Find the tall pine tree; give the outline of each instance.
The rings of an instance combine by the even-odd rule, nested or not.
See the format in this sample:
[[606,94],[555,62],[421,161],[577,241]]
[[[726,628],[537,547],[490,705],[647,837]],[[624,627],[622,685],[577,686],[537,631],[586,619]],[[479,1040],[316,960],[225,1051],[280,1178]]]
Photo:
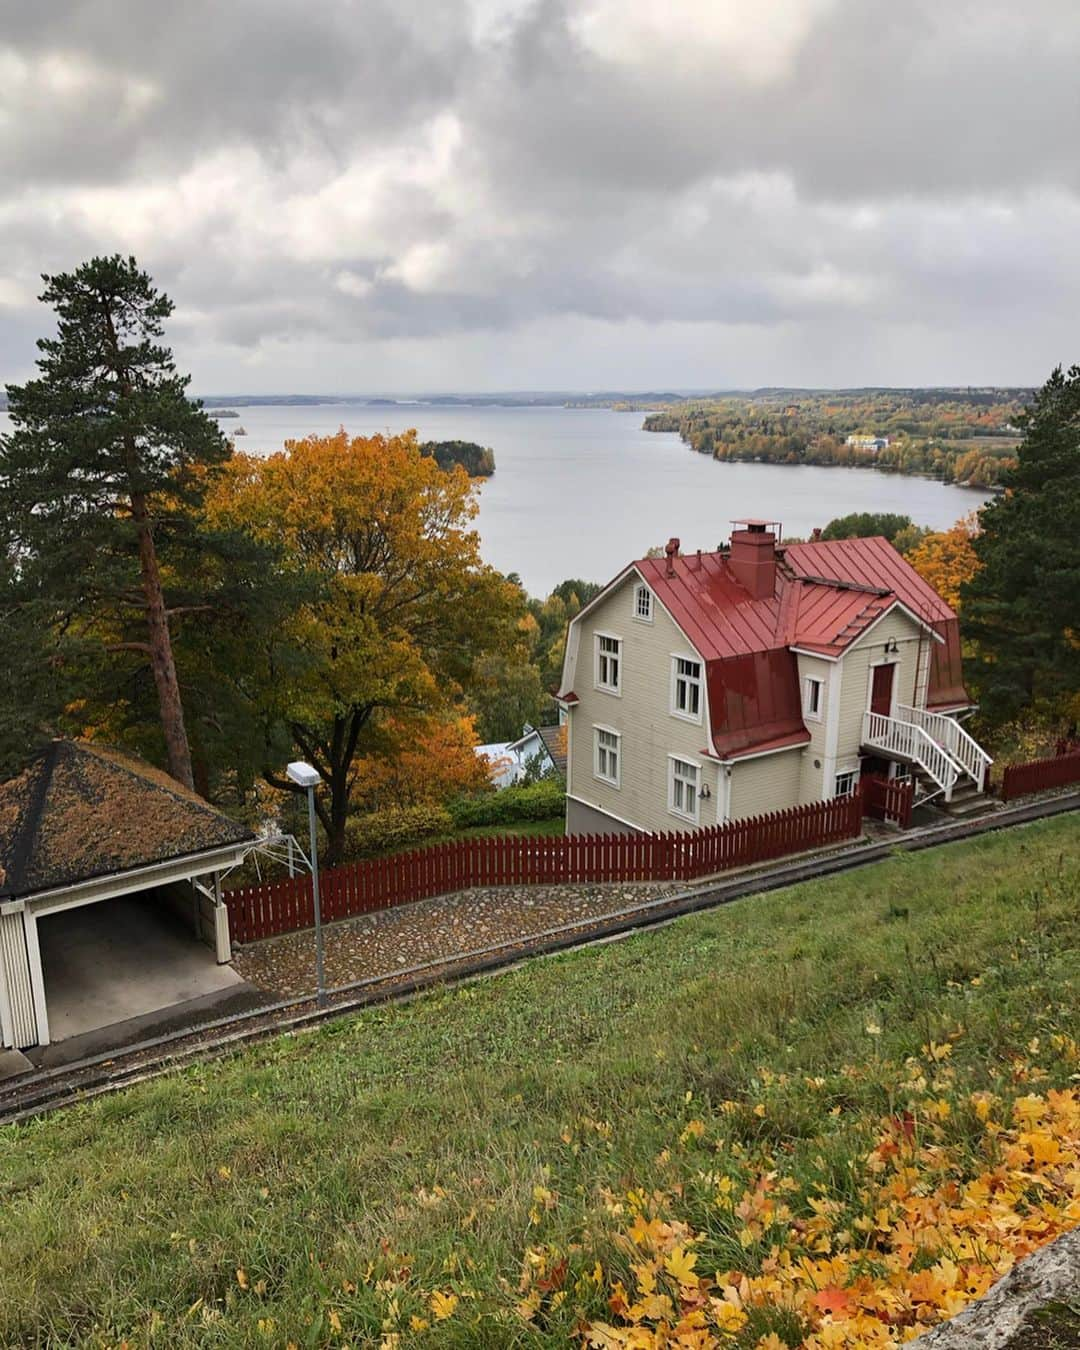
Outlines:
[[980,512],[981,532],[972,541],[980,566],[973,578],[961,589],[965,635],[977,644],[976,661],[967,665],[987,716],[998,721],[1026,714],[1057,719],[1075,717],[1075,701],[1080,691],[1080,367],[1074,366],[1065,375],[1059,366],[1036,395],[1023,420],[1024,435],[1015,468],[1004,477],[1005,493]]
[[42,301],[57,311],[57,336],[39,341],[38,378],[7,388],[13,431],[0,441],[0,543],[13,572],[7,598],[51,630],[77,634],[83,642],[91,629],[107,652],[134,651],[145,657],[152,672],[169,773],[191,787],[192,763],[169,627],[176,611],[167,604],[162,568],[173,544],[191,546],[209,467],[226,461],[230,448],[215,422],[187,397],[188,378],[177,373],[170,350],[159,342],[173,305],[133,260],[117,256],[92,259],[72,273],[46,277]]

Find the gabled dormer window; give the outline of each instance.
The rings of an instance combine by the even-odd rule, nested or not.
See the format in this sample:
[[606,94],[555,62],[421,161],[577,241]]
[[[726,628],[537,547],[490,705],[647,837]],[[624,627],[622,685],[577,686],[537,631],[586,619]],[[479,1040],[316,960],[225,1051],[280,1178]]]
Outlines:
[[653,614],[653,598],[650,589],[643,583],[639,583],[634,589],[633,612],[633,618],[642,622],[652,622]]

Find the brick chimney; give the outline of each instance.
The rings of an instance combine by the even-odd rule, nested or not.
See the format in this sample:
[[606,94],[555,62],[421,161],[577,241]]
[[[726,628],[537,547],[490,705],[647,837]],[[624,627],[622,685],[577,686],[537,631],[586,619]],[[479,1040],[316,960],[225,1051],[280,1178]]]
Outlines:
[[670,539],[665,547],[666,565],[666,575],[672,578],[675,574],[674,559],[679,555],[680,545],[680,540],[674,537]]
[[775,590],[776,559],[775,550],[777,536],[771,528],[772,522],[756,520],[741,520],[733,522],[737,528],[731,532],[729,564],[736,578],[754,599],[768,599],[773,597]]

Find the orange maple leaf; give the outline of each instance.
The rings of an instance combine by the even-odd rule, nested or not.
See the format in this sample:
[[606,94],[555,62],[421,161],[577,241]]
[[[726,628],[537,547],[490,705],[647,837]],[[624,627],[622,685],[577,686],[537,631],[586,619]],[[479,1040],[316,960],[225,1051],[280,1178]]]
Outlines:
[[815,1296],[813,1302],[821,1311],[835,1316],[843,1314],[849,1310],[851,1301],[849,1295],[845,1290],[833,1287],[820,1290]]

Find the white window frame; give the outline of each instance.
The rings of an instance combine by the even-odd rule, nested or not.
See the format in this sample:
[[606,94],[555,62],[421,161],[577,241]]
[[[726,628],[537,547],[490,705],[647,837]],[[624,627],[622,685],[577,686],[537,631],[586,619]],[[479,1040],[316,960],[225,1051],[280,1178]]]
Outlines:
[[[651,590],[645,582],[639,582],[634,586],[632,594],[632,617],[637,623],[653,623],[654,599]],[[644,613],[641,612],[641,601],[644,597],[646,604]]]
[[[702,783],[700,762],[679,755],[669,754],[668,785],[668,809],[670,814],[680,819],[696,825],[700,822],[701,788]],[[692,785],[694,794],[694,809],[692,813],[676,805],[676,780],[688,786],[691,781],[684,776],[676,776],[676,765],[684,766],[695,771]]]
[[[623,640],[621,636],[608,632],[597,632],[594,636],[594,686],[597,690],[616,696],[621,696],[623,668]],[[616,653],[603,653],[603,658],[608,661],[614,658],[616,665],[616,678],[614,683],[606,683],[601,680],[601,665],[602,659],[601,644],[602,640],[617,643]]]
[[[621,733],[615,729],[604,725],[593,725],[593,778],[619,790],[621,784],[621,768],[622,764]],[[601,736],[609,736],[615,739],[614,747],[608,746],[604,748],[604,753],[608,755],[613,753],[615,758],[615,775],[611,776],[601,772]]]
[[[679,653],[671,653],[670,702],[669,710],[672,716],[698,725],[702,724],[704,699],[704,663],[696,656]],[[679,709],[677,703],[677,692],[679,683],[685,681],[688,690],[697,687],[697,714]],[[697,666],[698,672],[696,677],[679,673],[679,662],[686,662]]]
[[[807,675],[804,681],[804,717],[809,721],[821,722],[823,718],[826,682],[822,677]],[[812,706],[811,692],[816,687],[818,695],[816,711]]]
[[[857,768],[837,772],[834,777],[834,796],[853,796],[857,790],[859,779],[859,772]],[[841,789],[841,780],[851,779],[846,791]]]

